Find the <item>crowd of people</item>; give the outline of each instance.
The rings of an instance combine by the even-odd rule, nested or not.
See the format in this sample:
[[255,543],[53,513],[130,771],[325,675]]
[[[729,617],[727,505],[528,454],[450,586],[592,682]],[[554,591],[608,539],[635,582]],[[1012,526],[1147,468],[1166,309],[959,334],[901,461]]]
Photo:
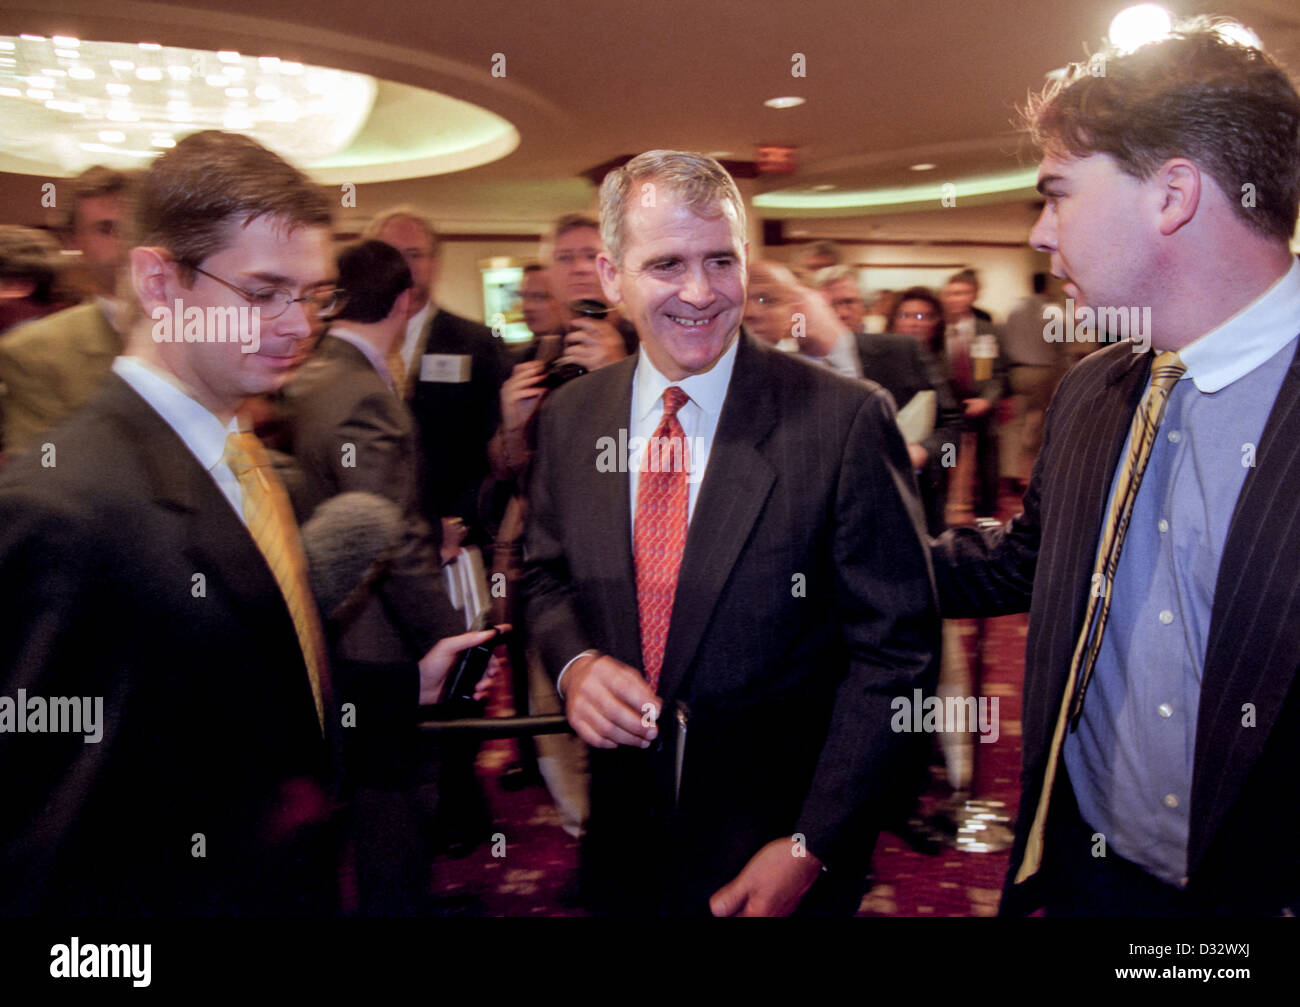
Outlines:
[[[522,275],[520,308],[532,338],[517,346],[437,303],[441,257],[437,228],[414,206],[377,213],[358,240],[336,248],[330,204],[305,174],[248,137],[209,130],[181,139],[136,179],[94,168],[77,179],[63,237],[78,265],[67,274],[48,238],[16,227],[0,231],[2,467],[0,474],[0,766],[10,784],[0,814],[0,911],[8,915],[417,915],[426,913],[430,856],[472,847],[493,831],[473,768],[477,743],[418,723],[467,715],[506,672],[517,713],[564,714],[573,733],[520,739],[518,776],[545,778],[566,830],[582,839],[582,900],[595,914],[850,915],[858,908],[878,831],[908,820],[928,758],[925,736],[896,728],[897,700],[939,689],[947,619],[1029,611],[1023,721],[1024,787],[1003,912],[1066,915],[1274,914],[1300,906],[1293,765],[1300,602],[1282,558],[1300,548],[1296,331],[1300,270],[1289,247],[1300,201],[1300,96],[1271,59],[1198,24],[1172,37],[1057,80],[1025,113],[1042,155],[1043,211],[1030,236],[1077,305],[1152,307],[1153,346],[1111,342],[1077,363],[1050,337],[1046,275],[999,327],[978,306],[979,276],[962,269],[941,286],[863,293],[857,268],[826,242],[782,262],[749,249],[746,204],[723,166],[701,153],[650,150],[605,175],[597,213],[562,216]],[[999,438],[1009,399],[1021,408],[1016,517],[1000,521]],[[356,892],[339,895],[345,855]]]

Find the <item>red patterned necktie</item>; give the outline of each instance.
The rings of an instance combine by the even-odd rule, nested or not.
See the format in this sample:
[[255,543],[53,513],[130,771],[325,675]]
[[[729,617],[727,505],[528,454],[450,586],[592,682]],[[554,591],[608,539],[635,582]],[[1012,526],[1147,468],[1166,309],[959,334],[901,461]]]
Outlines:
[[688,471],[690,462],[684,432],[676,414],[689,398],[679,387],[669,386],[663,394],[664,406],[663,415],[644,454],[639,469],[634,538],[634,555],[644,674],[652,690],[657,690],[687,530],[689,509]]

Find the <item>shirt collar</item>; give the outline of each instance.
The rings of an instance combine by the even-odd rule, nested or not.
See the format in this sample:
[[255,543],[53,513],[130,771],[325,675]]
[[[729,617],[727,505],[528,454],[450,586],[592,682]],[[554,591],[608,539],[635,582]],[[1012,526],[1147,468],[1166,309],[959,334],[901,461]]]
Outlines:
[[187,392],[176,378],[138,357],[119,356],[113,360],[112,370],[132,387],[173,429],[204,468],[211,472],[224,458],[227,435],[239,431],[237,417],[225,425]]
[[336,325],[330,327],[327,334],[340,339],[359,350],[366,358],[389,387],[392,388],[392,376],[385,359],[374,345],[359,335],[345,328]]
[[653,410],[658,409],[663,393],[669,385],[679,386],[697,406],[714,417],[720,414],[732,374],[738,345],[741,337],[737,335],[717,363],[707,372],[689,376],[679,381],[670,381],[653,365],[642,344],[634,378],[635,418],[638,423],[645,420]]
[[1300,260],[1293,258],[1290,269],[1258,299],[1222,324],[1186,346],[1178,354],[1187,367],[1184,377],[1193,379],[1198,390],[1204,393],[1215,393],[1254,370],[1276,354],[1300,332]]

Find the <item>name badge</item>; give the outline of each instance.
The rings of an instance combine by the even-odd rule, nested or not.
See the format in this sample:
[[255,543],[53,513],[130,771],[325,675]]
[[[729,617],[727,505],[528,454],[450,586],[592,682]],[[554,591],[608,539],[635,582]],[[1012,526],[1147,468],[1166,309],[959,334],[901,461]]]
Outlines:
[[424,382],[451,383],[464,383],[470,381],[472,357],[468,355],[448,354],[424,354],[421,359],[419,381]]

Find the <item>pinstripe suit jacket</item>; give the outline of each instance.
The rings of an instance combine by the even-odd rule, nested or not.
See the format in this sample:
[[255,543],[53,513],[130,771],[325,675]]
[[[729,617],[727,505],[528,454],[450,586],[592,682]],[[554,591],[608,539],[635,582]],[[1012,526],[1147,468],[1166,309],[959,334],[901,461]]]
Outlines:
[[[870,853],[885,796],[895,790],[908,737],[890,732],[891,698],[931,685],[938,626],[914,480],[887,395],[875,384],[850,381],[761,344],[743,333],[688,534],[658,690],[665,703],[659,743],[649,751],[627,748],[592,751],[592,808],[586,861],[602,860],[598,882],[613,887],[630,878],[659,912],[707,912],[707,896],[734,876],[765,842],[795,833],[847,882]],[[635,356],[568,383],[551,396],[542,409],[530,498],[525,581],[527,626],[552,676],[583,649],[596,648],[633,667],[642,665],[633,559],[628,473],[599,471],[598,441],[628,428]],[[673,714],[680,700],[690,711],[679,792],[675,793],[674,763],[679,734]]]
[[[1240,914],[1271,913],[1300,903],[1300,815],[1300,701],[1295,684],[1300,652],[1300,426],[1300,356],[1284,378],[1234,510],[1218,574],[1204,664],[1193,766],[1187,894],[1199,912]],[[1131,420],[1147,384],[1151,354],[1134,354],[1126,341],[1086,357],[1064,379],[1049,410],[1043,448],[1020,514],[1003,528],[981,534],[973,529],[952,530],[934,544],[933,555],[943,614],[956,617],[1030,611],[1025,667],[1021,804],[1003,912],[1028,912],[1040,905],[1052,870],[1050,845],[1043,871],[1020,886],[1010,884],[1020,864],[1048,756],[1051,737],[1085,610],[1098,541],[1114,475]]]

